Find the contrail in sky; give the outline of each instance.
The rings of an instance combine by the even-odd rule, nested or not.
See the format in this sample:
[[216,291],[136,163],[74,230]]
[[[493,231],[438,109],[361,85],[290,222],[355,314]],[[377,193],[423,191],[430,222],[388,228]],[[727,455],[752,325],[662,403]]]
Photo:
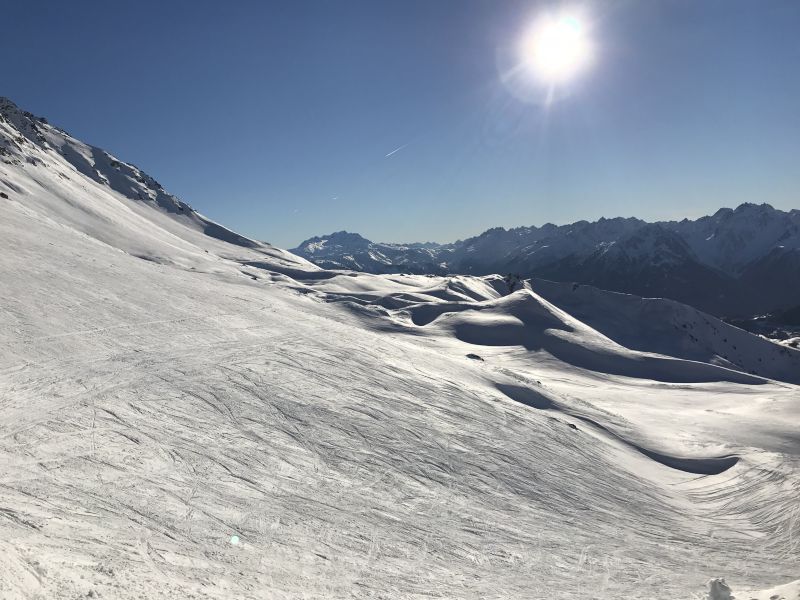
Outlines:
[[408,146],[408,144],[405,144],[398,147],[387,154],[386,153],[385,158],[387,158],[393,155]]

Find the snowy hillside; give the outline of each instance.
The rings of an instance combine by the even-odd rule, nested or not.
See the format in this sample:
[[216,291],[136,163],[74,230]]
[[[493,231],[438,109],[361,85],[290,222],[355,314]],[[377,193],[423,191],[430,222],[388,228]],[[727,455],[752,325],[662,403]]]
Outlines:
[[309,264],[298,257],[239,235],[209,220],[166,191],[151,177],[133,165],[120,161],[105,151],[83,143],[45,121],[19,109],[8,99],[0,98],[0,187],[7,205],[13,205],[86,235],[93,239],[138,257],[158,263],[172,264],[203,270],[219,268],[220,256],[239,256],[242,247],[292,263]]
[[239,236],[193,211],[136,168],[79,141],[4,101],[0,106],[0,454],[0,598],[396,598],[701,599],[717,576],[710,598],[721,598],[729,586],[737,598],[797,597],[800,559],[797,501],[800,490],[800,388],[797,384],[799,351],[771,344],[677,303],[654,301],[534,280],[511,292],[501,277],[385,275],[323,270],[287,252]]
[[[309,251],[309,242],[326,238],[312,238],[293,251],[326,268],[344,267],[374,273],[417,272],[440,274],[444,272],[471,274],[512,273],[570,282],[585,283],[620,292],[662,296],[688,303],[716,315],[749,315],[785,309],[800,303],[800,210],[780,211],[766,204],[743,204],[735,209],[721,209],[711,216],[691,221],[649,223],[633,218],[601,219],[595,222],[582,221],[562,226],[547,224],[541,227],[492,228],[478,236],[451,244],[427,247],[427,254],[422,257],[405,247],[398,247],[378,261],[342,259],[345,254],[352,259],[352,251],[343,252],[333,243],[322,257]],[[363,249],[372,252],[389,245],[373,243],[359,236]]]
[[529,285],[536,293],[615,341],[628,348],[717,365],[760,376],[800,384],[800,353],[790,352],[780,345],[737,328],[684,304],[660,298],[647,298],[605,291],[591,286],[560,283],[543,280],[530,280]]

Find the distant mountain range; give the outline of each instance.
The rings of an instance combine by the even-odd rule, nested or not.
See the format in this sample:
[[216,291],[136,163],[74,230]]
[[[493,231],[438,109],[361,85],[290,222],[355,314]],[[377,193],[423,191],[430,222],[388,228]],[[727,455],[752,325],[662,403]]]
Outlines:
[[649,223],[635,218],[615,218],[557,226],[549,223],[540,227],[492,228],[475,237],[448,244],[426,243],[400,244],[371,242],[358,234],[344,231],[308,239],[290,251],[328,269],[347,269],[372,273],[467,274],[515,273],[521,276],[589,284],[605,289],[651,297],[666,297],[690,304],[710,313],[723,316],[740,316],[786,310],[800,305],[800,210],[781,211],[767,204],[743,204],[734,209],[724,208],[700,219]]

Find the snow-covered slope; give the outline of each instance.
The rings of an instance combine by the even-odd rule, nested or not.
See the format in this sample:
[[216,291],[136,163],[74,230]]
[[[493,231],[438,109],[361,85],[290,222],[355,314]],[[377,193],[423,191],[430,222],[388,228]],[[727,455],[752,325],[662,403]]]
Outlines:
[[[0,167],[0,298],[0,598],[661,598],[679,600],[703,595],[710,577],[724,577],[733,590],[772,590],[791,594],[800,558],[796,513],[800,482],[800,387],[789,382],[795,353],[783,366],[758,338],[742,337],[748,360],[775,362],[753,376],[747,362],[713,360],[717,339],[703,339],[693,354],[674,337],[663,341],[631,333],[647,324],[647,312],[615,307],[613,295],[570,304],[536,283],[510,294],[501,277],[382,276],[320,269],[288,253],[219,230],[187,207],[176,212],[149,182],[128,190],[87,147],[41,123],[42,139],[25,137],[15,114],[0,123],[5,151]],[[104,178],[62,148],[65,142],[75,148]]]
[[536,279],[528,284],[538,294],[593,328],[628,348],[717,365],[769,378],[800,384],[800,353],[790,352],[780,345],[742,330],[684,304],[661,298],[647,298],[605,291],[591,286],[560,283]]

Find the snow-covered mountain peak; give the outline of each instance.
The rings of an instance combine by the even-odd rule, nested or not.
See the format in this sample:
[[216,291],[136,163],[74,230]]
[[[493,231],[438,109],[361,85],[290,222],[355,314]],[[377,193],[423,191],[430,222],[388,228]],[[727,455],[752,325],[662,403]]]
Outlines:
[[307,247],[310,252],[314,252],[325,248],[334,246],[345,250],[352,249],[360,249],[365,247],[371,242],[357,233],[351,233],[343,230],[327,235],[314,237],[301,243],[301,247]]
[[768,203],[763,203],[759,204],[755,203],[745,202],[738,206],[734,209],[734,213],[751,213],[755,212],[760,213],[766,213],[775,212],[774,207]]
[[778,245],[791,245],[800,247],[800,221],[790,212],[780,211],[768,204],[743,203],[734,209],[723,209],[710,216],[693,221],[666,224],[684,238],[701,261],[734,275],[738,275],[750,264],[764,256]]
[[434,261],[443,247],[434,243],[395,244],[389,243],[375,243],[358,234],[345,231],[339,231],[331,234],[309,238],[291,251],[297,254],[313,260],[315,264],[331,269],[350,269],[372,271],[383,271],[387,269],[391,272],[443,272],[443,267]]
[[648,224],[625,236],[618,241],[608,245],[600,251],[606,260],[624,260],[641,264],[643,266],[658,266],[682,263],[689,260],[693,260],[694,256],[689,246],[680,236],[659,224]]

